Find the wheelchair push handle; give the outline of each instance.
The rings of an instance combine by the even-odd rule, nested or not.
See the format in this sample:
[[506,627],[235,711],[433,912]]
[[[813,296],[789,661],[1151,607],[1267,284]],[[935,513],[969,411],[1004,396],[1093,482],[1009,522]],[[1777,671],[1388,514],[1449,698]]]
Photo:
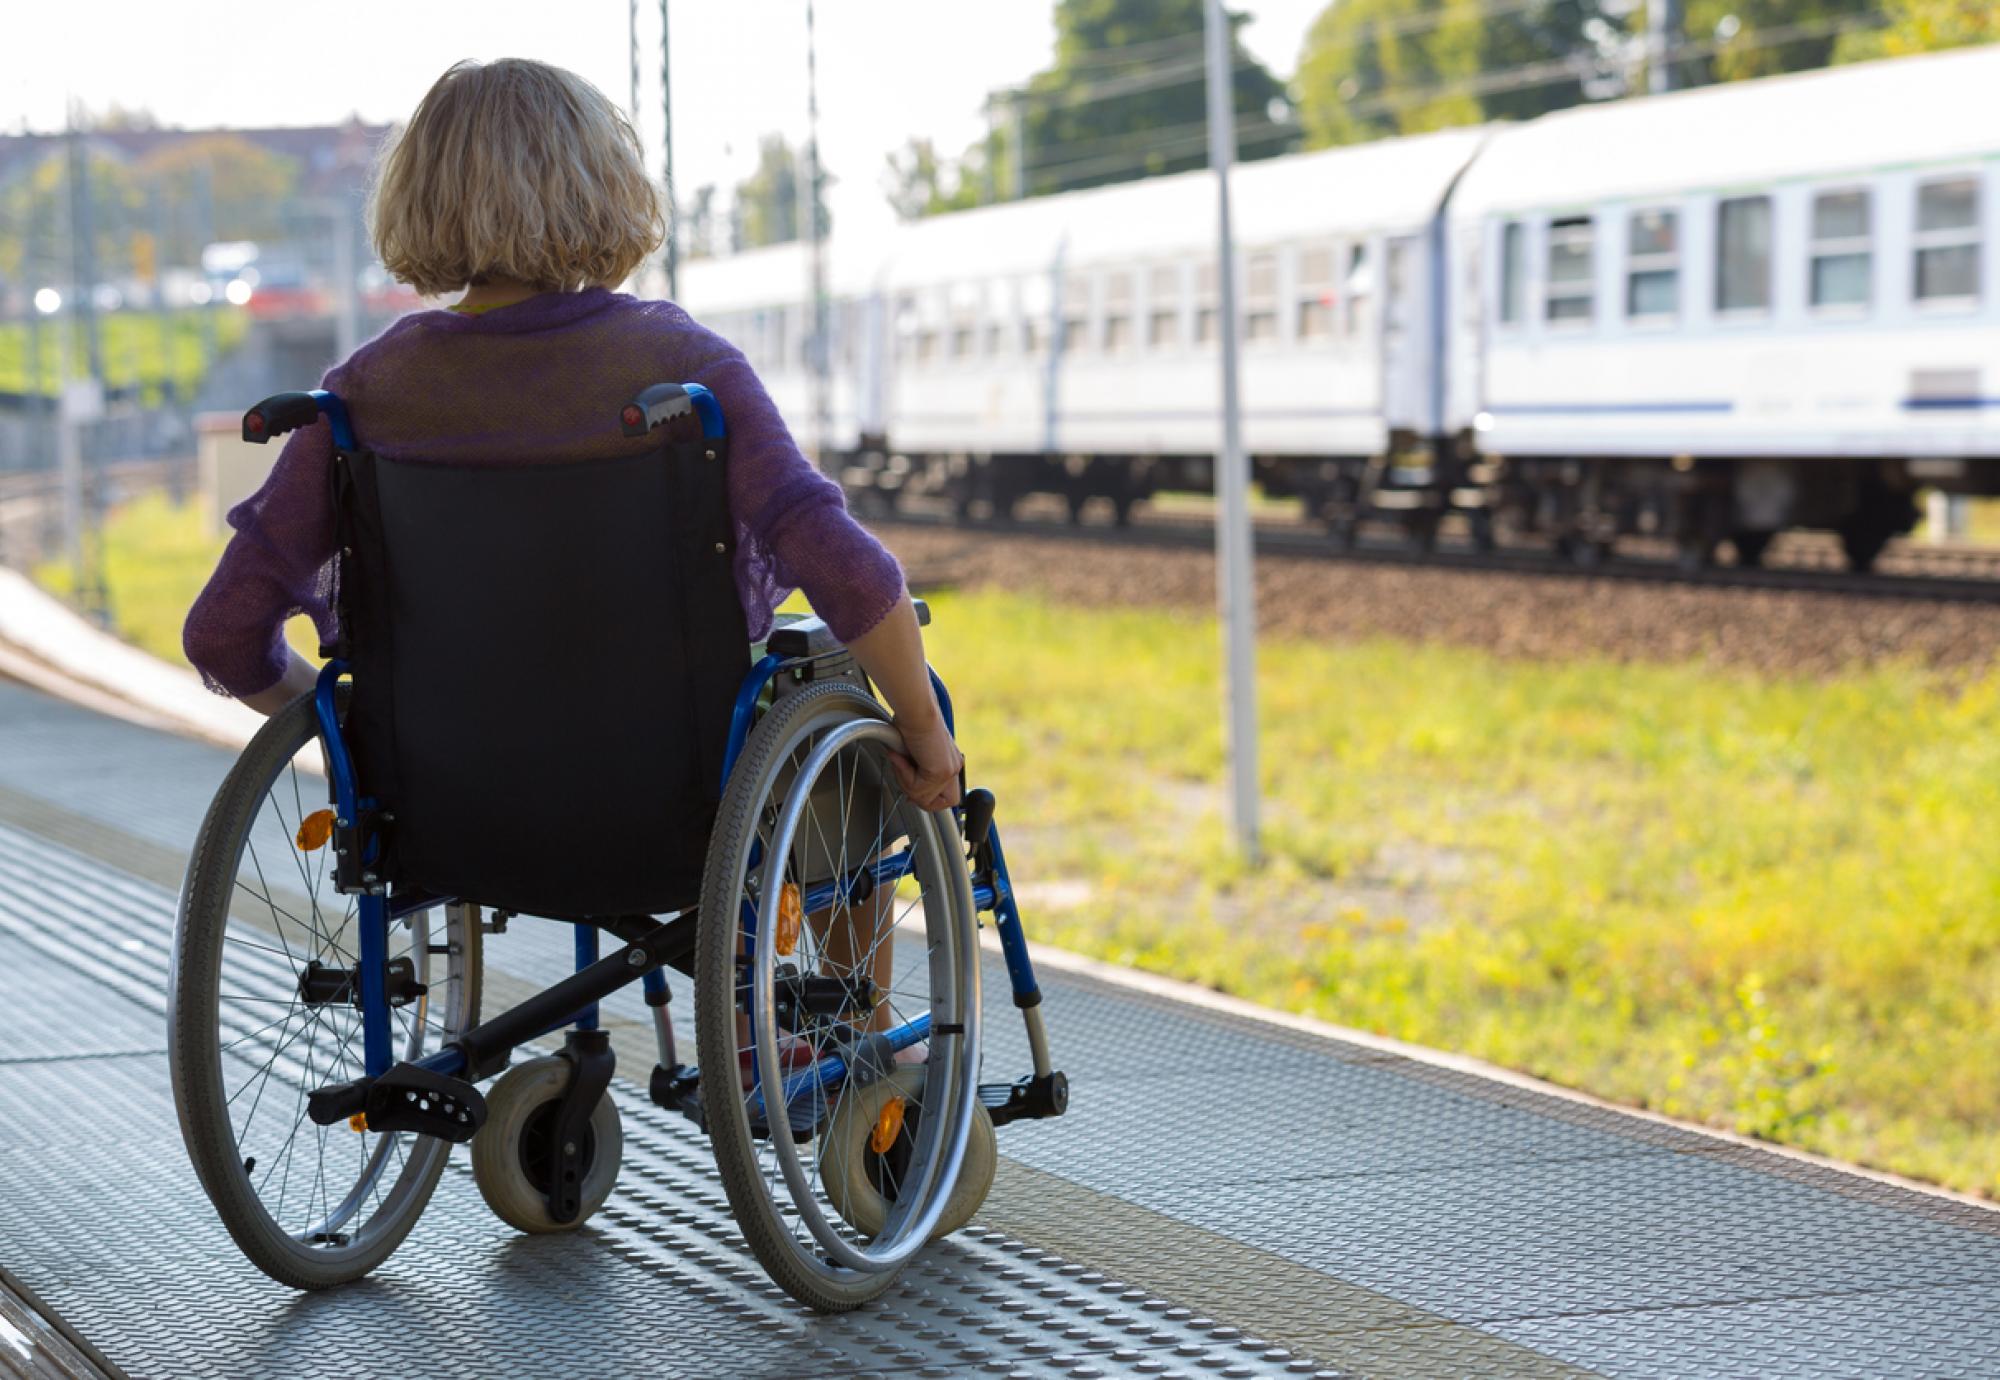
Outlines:
[[662,424],[691,412],[698,416],[704,439],[722,439],[726,433],[720,404],[709,390],[697,383],[660,383],[649,387],[621,409],[620,422],[624,436],[636,438],[645,436]]
[[344,404],[335,394],[323,389],[280,393],[266,398],[244,413],[241,436],[247,443],[264,444],[272,438],[312,424],[323,412],[327,416],[336,446],[342,449],[353,449],[355,444]]

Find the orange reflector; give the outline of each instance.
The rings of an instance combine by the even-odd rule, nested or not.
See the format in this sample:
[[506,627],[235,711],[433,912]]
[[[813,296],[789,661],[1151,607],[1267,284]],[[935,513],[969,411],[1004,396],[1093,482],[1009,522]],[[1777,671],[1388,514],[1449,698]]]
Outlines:
[[892,1097],[883,1107],[871,1132],[869,1143],[872,1151],[877,1154],[886,1154],[893,1145],[901,1131],[904,1117],[904,1098]]
[[297,845],[305,851],[314,851],[324,846],[331,836],[334,825],[335,815],[332,809],[321,809],[302,820],[295,837]]
[[358,1112],[351,1115],[348,1121],[350,1129],[358,1133],[363,1133],[369,1129],[365,1112]]
[[797,947],[802,927],[803,911],[800,889],[796,883],[787,882],[782,887],[779,900],[775,940],[777,953],[782,956],[790,956]]

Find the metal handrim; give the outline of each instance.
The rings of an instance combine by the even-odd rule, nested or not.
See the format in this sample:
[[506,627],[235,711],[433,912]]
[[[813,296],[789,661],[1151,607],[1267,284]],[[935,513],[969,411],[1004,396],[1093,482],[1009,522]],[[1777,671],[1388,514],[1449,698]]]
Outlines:
[[[932,1151],[922,1156],[924,1169],[914,1192],[905,1188],[875,1244],[862,1251],[844,1236],[822,1210],[792,1137],[782,1131],[780,1109],[765,1101],[774,1152],[802,1222],[834,1263],[861,1272],[878,1273],[896,1269],[925,1244],[943,1212],[948,1195],[936,1189],[951,1183],[963,1158],[978,1087],[963,1070],[979,1068],[978,960],[948,921],[943,927],[944,970],[955,975],[963,1037],[930,1043],[932,1052],[946,1051],[943,1070],[933,1068],[927,1077],[958,1088],[942,1127],[932,1123],[921,1131]],[[878,720],[856,720],[826,732],[795,776],[766,854],[766,871],[779,878],[815,783],[842,749],[865,742],[900,751],[903,743],[893,727]],[[774,1006],[776,926],[760,923],[755,936],[752,1021],[759,1085],[764,1088],[784,1087]],[[912,849],[934,871],[938,860],[950,855],[936,815],[904,804],[913,832],[924,835],[921,846],[913,836]],[[972,914],[969,878],[963,868],[945,868],[938,881],[956,894],[939,894],[938,904],[957,904],[960,917]],[[934,1009],[941,996],[933,990]]]

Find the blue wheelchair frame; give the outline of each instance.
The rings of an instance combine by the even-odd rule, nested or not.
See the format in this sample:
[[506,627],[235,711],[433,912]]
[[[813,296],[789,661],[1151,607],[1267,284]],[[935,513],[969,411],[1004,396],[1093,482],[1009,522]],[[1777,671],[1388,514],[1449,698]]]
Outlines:
[[[389,925],[397,919],[454,899],[430,895],[392,896],[382,884],[365,885],[357,897],[359,989],[365,1075],[379,1078],[394,1065],[389,997],[386,986]],[[975,911],[993,914],[1014,999],[1027,1021],[1034,1066],[1033,1083],[1046,1086],[1062,1077],[1052,1072],[1038,1007],[1041,1000],[997,828],[988,817],[984,824],[981,857],[991,862],[972,888]],[[322,668],[315,688],[315,709],[333,788],[337,827],[344,830],[374,808],[375,801],[362,797],[337,714],[337,687],[349,664],[336,658]],[[720,785],[723,789],[756,722],[759,700],[779,675],[810,665],[827,654],[787,656],[769,652],[754,665],[743,682],[734,705]],[[693,408],[708,439],[724,436],[723,412],[711,393],[696,383],[652,388],[626,414],[629,432],[643,403],[644,429]],[[843,1057],[834,1053],[787,1077],[782,1093],[786,1105],[815,1086],[836,1087],[848,1073]],[[358,448],[343,402],[328,390],[315,390],[292,398],[312,400],[314,414],[326,416],[335,446],[349,452]],[[414,1063],[415,1067],[446,1077],[478,1076],[461,1046],[450,1045]],[[598,926],[574,923],[575,970],[580,974],[600,962]],[[899,1051],[927,1040],[931,1017],[927,1012],[881,1034],[890,1048]],[[534,1040],[568,1027],[589,1031],[598,1028],[598,1003],[595,999],[526,1037]],[[802,898],[808,914],[839,903],[858,878],[846,878],[812,888]],[[895,883],[909,872],[913,859],[907,850],[873,864],[874,884]],[[640,975],[649,1006],[664,1007],[667,989],[663,966],[653,965]],[[951,696],[933,668],[929,674],[949,731],[956,732]],[[255,430],[283,431],[315,419],[301,414],[267,420],[259,413]],[[996,1122],[1007,1120],[1018,1097],[991,1106]],[[1022,1115],[1059,1114],[1067,1087],[1057,1087],[1055,1112],[1021,1110]],[[754,934],[755,908],[745,899],[742,924]],[[954,816],[963,824],[965,807],[954,807]],[[1029,1078],[1014,1091],[1026,1092]]]

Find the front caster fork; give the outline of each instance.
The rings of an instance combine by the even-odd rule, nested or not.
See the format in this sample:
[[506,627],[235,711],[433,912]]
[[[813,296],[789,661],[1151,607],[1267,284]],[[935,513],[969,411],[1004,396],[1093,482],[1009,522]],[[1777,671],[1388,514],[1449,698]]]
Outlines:
[[549,1142],[548,1207],[553,1220],[564,1223],[575,1221],[580,1210],[582,1183],[587,1166],[584,1160],[585,1135],[597,1103],[606,1095],[616,1062],[607,1031],[600,1029],[570,1030],[560,1056],[571,1063],[571,1073],[557,1108],[554,1133]]

